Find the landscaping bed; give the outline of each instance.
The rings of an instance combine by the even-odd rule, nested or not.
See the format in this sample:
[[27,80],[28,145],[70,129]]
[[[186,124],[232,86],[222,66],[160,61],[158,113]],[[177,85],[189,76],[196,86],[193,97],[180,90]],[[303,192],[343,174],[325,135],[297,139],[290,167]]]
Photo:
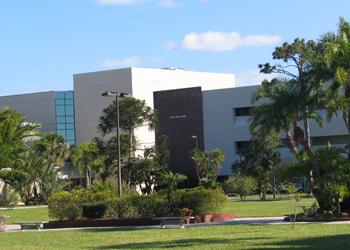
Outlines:
[[[329,222],[346,221],[350,221],[350,214],[344,214],[340,216],[317,216],[313,217],[302,215],[298,215],[296,219],[296,222]],[[284,216],[284,221],[289,222],[290,222],[290,218],[291,217],[287,216],[285,218]]]
[[44,229],[70,228],[82,228],[99,227],[103,227],[136,226],[144,226],[159,225],[159,221],[151,219],[145,219],[147,218],[141,219],[112,219],[104,218],[102,219],[79,220],[71,220],[55,221],[51,221],[47,223],[44,224]]
[[[44,223],[44,229],[72,228],[81,228],[102,227],[111,227],[146,226],[159,225],[159,221],[151,218],[142,218],[134,219],[130,218],[124,219],[120,219],[100,218],[102,219],[76,220],[69,220],[55,221],[51,221],[47,223]],[[195,218],[188,221],[187,220],[187,224],[200,223],[206,223],[226,221],[230,221],[234,219],[234,213],[214,213],[200,216],[195,216]]]

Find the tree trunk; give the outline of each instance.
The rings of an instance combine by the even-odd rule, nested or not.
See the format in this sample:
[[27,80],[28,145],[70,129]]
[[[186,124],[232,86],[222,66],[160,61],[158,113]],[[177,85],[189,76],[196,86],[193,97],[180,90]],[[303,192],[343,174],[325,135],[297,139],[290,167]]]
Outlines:
[[85,172],[86,186],[86,188],[89,188],[91,185],[91,177],[90,173],[88,169],[86,169]]
[[[344,119],[346,126],[348,130],[348,134],[350,135],[350,109],[348,109],[347,112],[347,114],[344,114]],[[350,83],[347,83],[345,90],[345,97],[350,98]],[[348,159],[350,159],[350,142],[347,146],[348,154]]]

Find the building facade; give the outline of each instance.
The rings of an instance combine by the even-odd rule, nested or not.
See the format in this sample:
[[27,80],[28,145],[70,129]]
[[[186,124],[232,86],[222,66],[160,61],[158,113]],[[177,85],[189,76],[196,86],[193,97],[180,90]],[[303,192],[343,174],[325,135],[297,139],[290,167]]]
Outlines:
[[[195,173],[194,164],[190,157],[190,151],[196,148],[207,150],[218,148],[222,149],[225,155],[225,160],[219,176],[232,175],[231,165],[239,159],[238,150],[246,145],[251,137],[249,130],[250,109],[254,106],[251,102],[252,96],[259,86],[235,87],[235,78],[233,74],[227,74],[196,72],[178,69],[162,69],[129,68],[123,69],[78,74],[74,75],[74,86],[72,91],[47,92],[0,97],[0,108],[4,106],[14,109],[25,115],[28,121],[41,124],[41,131],[45,133],[54,132],[63,136],[70,145],[87,142],[100,135],[98,124],[102,111],[112,103],[114,99],[100,96],[104,91],[124,92],[136,98],[145,100],[147,105],[155,109],[158,115],[158,130],[150,131],[146,125],[135,130],[135,135],[138,141],[138,154],[142,155],[143,149],[154,145],[159,137],[165,134],[168,138],[171,155],[170,167],[173,171],[181,172],[193,177]],[[312,144],[316,147],[330,143],[336,146],[343,146],[350,140],[341,113],[330,121],[325,120],[322,128],[311,121]],[[280,149],[284,161],[294,160],[287,148]],[[320,112],[326,118],[325,110]]]

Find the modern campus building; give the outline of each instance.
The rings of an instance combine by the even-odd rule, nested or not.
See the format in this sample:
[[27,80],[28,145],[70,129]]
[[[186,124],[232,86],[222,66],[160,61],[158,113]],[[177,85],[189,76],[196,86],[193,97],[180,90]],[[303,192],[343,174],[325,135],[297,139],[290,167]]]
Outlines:
[[[190,157],[190,151],[196,147],[207,150],[220,148],[224,151],[225,159],[219,176],[226,176],[232,174],[231,166],[238,158],[237,151],[250,140],[249,124],[252,94],[257,90],[258,86],[236,87],[234,74],[204,73],[172,68],[162,69],[134,68],[121,69],[79,74],[74,74],[74,91],[47,92],[0,97],[0,107],[7,106],[24,114],[29,121],[40,123],[42,132],[56,132],[61,135],[72,145],[87,142],[100,135],[97,126],[103,110],[113,102],[113,98],[102,97],[101,94],[106,91],[125,92],[136,98],[145,100],[147,104],[156,110],[158,115],[158,128],[156,132],[148,130],[148,126],[140,127],[134,131],[138,142],[138,154],[142,155],[142,149],[153,146],[160,134],[168,136],[171,155],[170,169],[194,176],[195,171],[194,164]],[[324,145],[329,142],[333,145],[344,146],[349,139],[348,133],[341,114],[328,122],[325,120],[322,128],[311,121],[311,132],[313,146]],[[280,148],[284,160],[293,160],[287,148]],[[325,111],[320,112],[326,117]]]

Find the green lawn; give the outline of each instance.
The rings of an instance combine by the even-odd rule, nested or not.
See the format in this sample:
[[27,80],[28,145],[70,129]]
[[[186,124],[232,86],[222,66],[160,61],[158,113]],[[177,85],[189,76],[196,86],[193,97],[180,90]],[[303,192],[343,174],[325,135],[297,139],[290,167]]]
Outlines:
[[[242,201],[237,198],[230,198],[228,203],[222,211],[229,212],[233,212],[236,217],[250,217],[273,216],[282,216],[286,214],[290,211],[291,207],[291,200],[261,201]],[[48,209],[40,207],[41,208],[14,209],[12,210],[0,211],[0,215],[6,215],[10,216],[8,223],[19,221],[44,221],[48,220]],[[302,205],[309,206],[314,202],[314,198],[304,198],[300,201]],[[303,211],[300,207],[299,212]]]
[[[229,212],[233,212],[236,217],[252,217],[275,216],[281,216],[285,215],[289,213],[293,207],[290,200],[276,200],[262,201],[258,200],[254,201],[248,200],[247,201],[236,198],[230,198],[228,203],[222,211]],[[306,206],[310,206],[314,203],[315,199],[313,198],[302,198],[299,205]],[[298,212],[302,212],[302,208],[298,208]]]
[[326,225],[318,224],[296,225],[294,229],[288,224],[286,225],[270,225],[258,226],[246,225],[214,226],[180,229],[115,229],[93,230],[58,231],[44,232],[0,233],[0,247],[2,250],[7,249],[126,249],[198,249],[202,250],[209,249],[211,250],[230,249],[335,249],[339,250],[344,249],[350,249],[350,225]]
[[8,210],[0,210],[0,215],[6,215],[11,217],[7,219],[7,223],[22,221],[47,221],[48,219],[48,211],[47,207],[40,207],[36,208],[31,208],[16,209]]

